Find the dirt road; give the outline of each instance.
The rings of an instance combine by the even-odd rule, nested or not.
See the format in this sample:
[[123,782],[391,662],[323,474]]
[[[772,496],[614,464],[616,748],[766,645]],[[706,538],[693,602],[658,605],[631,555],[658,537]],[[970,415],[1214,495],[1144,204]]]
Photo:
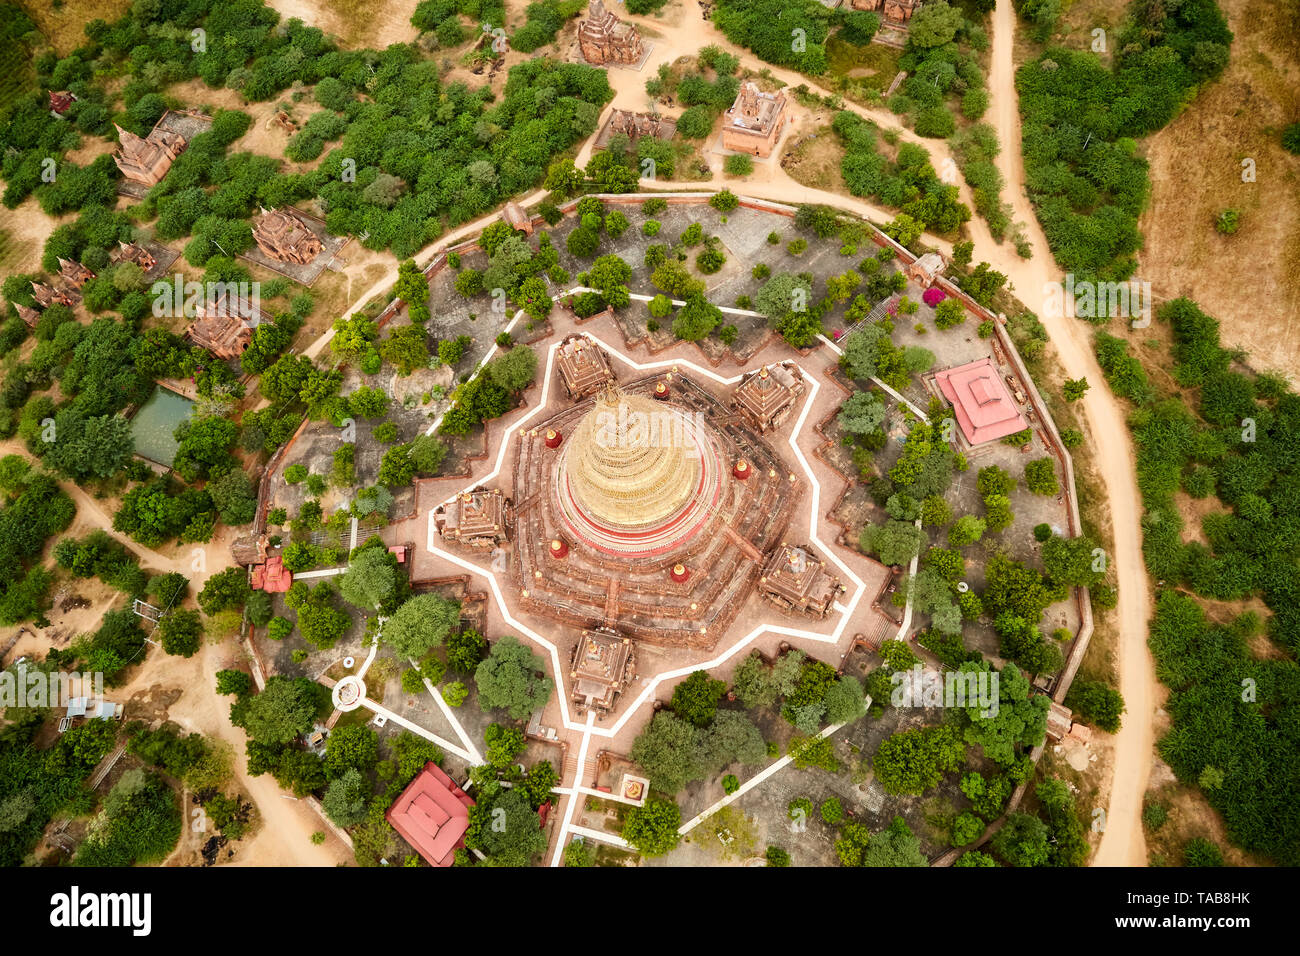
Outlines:
[[1002,149],[997,160],[1016,219],[1025,224],[1026,235],[1033,248],[1033,259],[1023,261],[1009,249],[989,249],[976,242],[976,258],[985,258],[1010,277],[1022,301],[1040,315],[1064,372],[1071,378],[1086,377],[1093,386],[1081,402],[1111,514],[1115,549],[1112,559],[1118,580],[1119,684],[1127,708],[1121,730],[1115,737],[1112,789],[1104,833],[1093,864],[1146,866],[1146,853],[1140,815],[1152,763],[1154,710],[1157,691],[1153,666],[1146,643],[1151,597],[1141,553],[1140,526],[1141,512],[1132,445],[1122,408],[1107,386],[1091,350],[1088,325],[1076,319],[1049,318],[1040,304],[1047,283],[1063,281],[1025,191],[1017,97],[1014,84],[1013,42],[1017,25],[1011,0],[999,0],[993,15],[992,58],[989,80],[991,99],[990,111]]

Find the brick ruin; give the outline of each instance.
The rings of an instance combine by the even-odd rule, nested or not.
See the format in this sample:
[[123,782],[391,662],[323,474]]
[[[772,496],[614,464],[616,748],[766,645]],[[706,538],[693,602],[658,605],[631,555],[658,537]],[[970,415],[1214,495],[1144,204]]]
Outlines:
[[769,556],[759,583],[759,593],[770,602],[783,610],[817,618],[825,618],[832,610],[835,599],[846,590],[838,579],[827,571],[825,562],[817,558],[811,548],[791,546],[784,543]]
[[578,29],[578,40],[581,53],[588,64],[597,66],[610,64],[633,65],[639,63],[646,51],[635,25],[625,23],[606,10],[602,0],[591,0],[588,10],[588,17],[580,22]]
[[725,113],[722,134],[722,148],[766,158],[771,155],[779,139],[787,118],[785,93],[779,91],[772,93],[763,92],[751,80],[742,83],[735,102]]
[[921,8],[922,4],[921,0],[851,0],[851,5],[854,10],[879,12],[885,24],[892,26],[905,28],[916,11]]
[[801,371],[793,361],[786,361],[772,366],[764,366],[759,370],[745,374],[733,394],[731,405],[748,418],[751,423],[763,433],[778,427],[796,405],[805,388]]
[[324,250],[323,243],[294,209],[277,209],[269,211],[263,209],[253,224],[252,235],[259,248],[269,257],[277,261],[306,265]]
[[152,187],[162,180],[175,160],[187,148],[187,141],[180,134],[156,127],[144,139],[115,125],[119,138],[120,146],[113,154],[113,159],[125,178],[147,187]]

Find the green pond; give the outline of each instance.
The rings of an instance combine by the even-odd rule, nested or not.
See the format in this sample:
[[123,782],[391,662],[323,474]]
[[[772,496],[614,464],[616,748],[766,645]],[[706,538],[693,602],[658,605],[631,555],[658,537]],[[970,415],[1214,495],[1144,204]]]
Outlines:
[[132,419],[132,433],[136,453],[150,460],[170,467],[173,463],[178,447],[174,434],[175,428],[192,414],[194,402],[166,388],[158,387]]

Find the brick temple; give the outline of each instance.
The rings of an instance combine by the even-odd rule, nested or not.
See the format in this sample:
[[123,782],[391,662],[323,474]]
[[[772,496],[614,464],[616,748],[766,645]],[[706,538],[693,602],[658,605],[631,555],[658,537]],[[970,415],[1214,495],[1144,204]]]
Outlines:
[[896,27],[906,27],[913,15],[922,5],[921,0],[851,0],[851,5],[854,10],[879,12],[885,24]]
[[619,696],[636,674],[634,645],[631,639],[610,629],[603,628],[584,632],[574,648],[570,662],[571,698],[579,715],[595,710],[600,715],[612,710]]
[[277,261],[306,265],[322,252],[324,245],[298,213],[291,209],[262,210],[260,215],[253,223],[252,232],[254,240],[263,253]]
[[788,361],[772,366],[767,366],[743,376],[732,397],[732,405],[763,433],[779,427],[805,390],[801,371],[793,362]]
[[175,160],[187,148],[187,141],[180,134],[156,127],[144,139],[115,125],[119,138],[120,146],[113,154],[114,161],[126,179],[150,188],[162,180]]
[[557,353],[557,368],[560,379],[570,399],[576,400],[593,395],[604,386],[613,382],[615,377],[605,352],[585,335],[576,332],[563,339]]
[[723,117],[722,148],[766,158],[770,156],[779,140],[787,118],[785,93],[779,91],[772,93],[762,92],[754,82],[746,81],[741,86],[736,100]]
[[783,545],[771,554],[760,579],[759,591],[767,600],[783,610],[815,618],[825,618],[833,608],[835,600],[845,589],[838,579],[827,571],[825,562],[817,558],[811,548]]
[[636,27],[620,20],[607,10],[601,0],[591,0],[588,10],[588,17],[580,22],[578,29],[578,40],[581,54],[589,65],[635,65],[640,62],[646,51]]
[[524,610],[590,631],[607,629],[645,644],[710,649],[733,622],[790,521],[801,487],[758,429],[680,371],[667,388],[664,376],[650,375],[625,384],[609,384],[520,434],[516,447],[513,484],[516,499],[512,572]]
[[491,551],[507,540],[512,516],[511,501],[498,489],[489,490],[479,487],[464,493],[435,509],[433,517],[435,527],[443,541],[473,551]]

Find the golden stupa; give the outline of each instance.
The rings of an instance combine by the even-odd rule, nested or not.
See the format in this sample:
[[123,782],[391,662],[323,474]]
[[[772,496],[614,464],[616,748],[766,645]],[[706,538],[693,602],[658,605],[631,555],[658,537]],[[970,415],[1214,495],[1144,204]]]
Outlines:
[[687,416],[677,409],[643,396],[625,393],[613,384],[600,391],[592,408],[577,425],[564,453],[561,474],[578,506],[599,523],[613,528],[636,529],[658,526],[685,510],[699,492],[703,465],[699,437]]

